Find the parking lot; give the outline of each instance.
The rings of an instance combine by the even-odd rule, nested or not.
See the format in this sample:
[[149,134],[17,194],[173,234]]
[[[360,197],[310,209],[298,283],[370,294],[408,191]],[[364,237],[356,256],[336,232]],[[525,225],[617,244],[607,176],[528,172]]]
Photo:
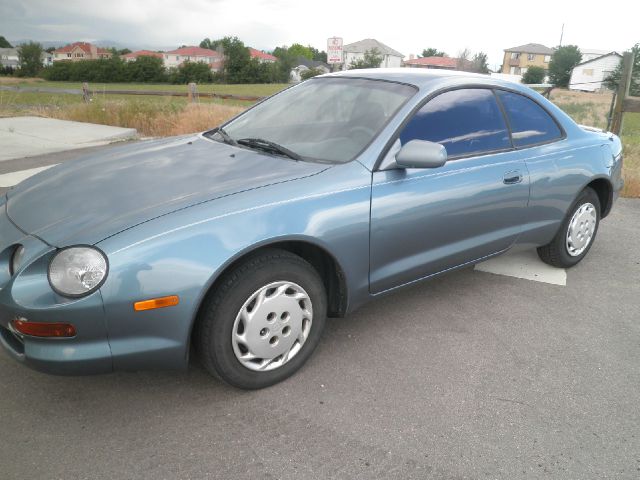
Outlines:
[[[567,272],[566,287],[465,269],[378,299],[345,319],[330,319],[322,343],[307,365],[294,377],[269,389],[250,392],[235,390],[209,377],[195,360],[188,372],[138,372],[89,377],[55,377],[33,372],[0,353],[0,479],[120,479],[131,478],[175,479],[438,478],[552,478],[565,479],[640,478],[640,200],[621,199],[603,223],[587,260]],[[22,160],[23,168],[37,168],[73,158],[78,153]],[[17,167],[8,161],[0,164],[2,175]]]

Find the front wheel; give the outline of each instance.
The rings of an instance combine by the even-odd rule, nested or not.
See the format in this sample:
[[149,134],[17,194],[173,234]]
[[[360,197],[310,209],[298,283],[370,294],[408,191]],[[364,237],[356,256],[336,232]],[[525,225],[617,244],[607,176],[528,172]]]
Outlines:
[[571,267],[579,262],[586,256],[594,241],[599,225],[601,208],[598,196],[594,190],[587,186],[580,194],[570,209],[557,234],[549,244],[538,248],[538,255],[544,262],[553,266],[565,268]]
[[205,368],[213,375],[234,386],[246,389],[258,389],[280,382],[298,370],[310,356],[319,342],[325,322],[327,301],[323,282],[313,267],[303,259],[286,251],[273,249],[250,257],[226,274],[205,304],[199,316],[196,332],[196,345]]

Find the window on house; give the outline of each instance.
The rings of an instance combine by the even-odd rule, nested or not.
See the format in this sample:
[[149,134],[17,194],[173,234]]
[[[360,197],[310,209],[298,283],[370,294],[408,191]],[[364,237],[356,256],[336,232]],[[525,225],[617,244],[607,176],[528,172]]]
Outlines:
[[527,58],[529,61],[533,61],[534,60],[536,55],[534,54],[529,54],[528,53]]
[[503,116],[492,91],[488,89],[461,89],[443,93],[431,100],[415,114],[400,134],[400,139],[402,144],[415,139],[431,141],[445,146],[448,156],[452,157],[486,153],[511,147],[508,130]]
[[588,69],[583,69],[582,71],[583,75],[588,76],[593,76],[594,72],[594,69],[592,68]]
[[544,61],[545,63],[549,63],[551,58],[551,56],[549,55],[545,55],[544,57]]
[[72,57],[72,54],[71,53],[67,53],[67,57],[70,58]]
[[512,52],[511,54],[511,58],[512,60],[519,59],[520,57],[520,53],[516,52]]
[[521,69],[520,67],[516,67],[515,66],[513,74],[514,73],[516,75],[520,75],[521,73]]
[[497,94],[504,107],[511,127],[513,143],[515,147],[524,147],[541,143],[545,143],[560,139],[562,136],[562,132],[552,117],[540,106],[532,100],[524,96],[515,93],[498,90]]

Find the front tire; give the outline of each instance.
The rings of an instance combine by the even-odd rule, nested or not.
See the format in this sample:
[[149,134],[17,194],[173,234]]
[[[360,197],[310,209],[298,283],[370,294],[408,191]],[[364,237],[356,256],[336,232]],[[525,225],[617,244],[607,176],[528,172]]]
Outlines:
[[249,257],[224,276],[206,301],[198,317],[195,335],[196,347],[204,367],[214,376],[236,387],[246,389],[259,389],[275,384],[289,377],[299,369],[311,355],[319,342],[325,323],[327,307],[326,294],[322,280],[314,268],[302,258],[284,250],[270,249]]
[[581,261],[587,254],[594,242],[599,225],[601,208],[599,198],[594,190],[588,187],[580,193],[570,209],[554,239],[548,244],[537,249],[538,254],[542,261],[555,267],[566,268],[572,267]]

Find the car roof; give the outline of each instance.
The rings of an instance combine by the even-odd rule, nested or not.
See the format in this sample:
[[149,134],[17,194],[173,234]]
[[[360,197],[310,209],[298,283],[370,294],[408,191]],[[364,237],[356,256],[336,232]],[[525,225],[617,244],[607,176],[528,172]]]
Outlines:
[[450,82],[457,85],[472,84],[480,84],[517,90],[530,94],[532,92],[528,87],[512,82],[496,78],[483,74],[441,69],[405,68],[389,68],[355,69],[326,74],[315,78],[329,77],[354,78],[362,78],[398,82],[414,85],[421,90],[429,90],[435,86],[440,86]]

